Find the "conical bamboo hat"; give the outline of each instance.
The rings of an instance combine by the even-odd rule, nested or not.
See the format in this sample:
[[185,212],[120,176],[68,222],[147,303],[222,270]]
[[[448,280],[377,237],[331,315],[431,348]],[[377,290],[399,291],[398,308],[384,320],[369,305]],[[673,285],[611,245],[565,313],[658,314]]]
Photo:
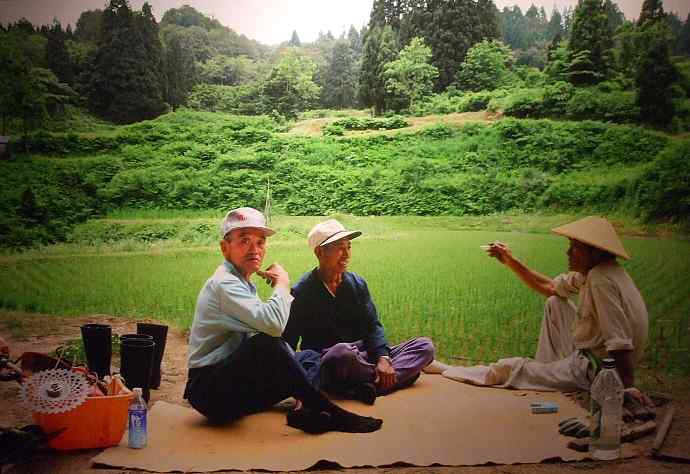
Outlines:
[[552,232],[609,252],[624,259],[629,260],[630,258],[624,247],[613,226],[606,218],[593,216],[589,216],[568,224],[558,227],[552,229]]

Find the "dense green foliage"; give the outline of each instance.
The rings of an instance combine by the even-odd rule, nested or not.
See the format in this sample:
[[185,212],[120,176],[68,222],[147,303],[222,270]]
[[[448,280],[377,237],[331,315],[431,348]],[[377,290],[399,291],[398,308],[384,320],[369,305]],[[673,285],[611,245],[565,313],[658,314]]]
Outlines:
[[400,108],[410,109],[417,102],[426,96],[430,95],[433,89],[434,82],[438,76],[438,69],[430,63],[432,52],[421,38],[414,38],[399,53],[398,58],[385,64],[383,74],[387,92],[393,96],[401,99]]
[[[682,221],[687,218],[687,185],[674,177],[686,174],[690,160],[682,158],[689,148],[669,148],[668,137],[633,126],[616,126],[593,122],[562,122],[506,119],[491,125],[471,124],[458,129],[438,125],[413,133],[345,139],[290,137],[275,133],[283,128],[268,117],[247,118],[181,111],[153,120],[97,134],[39,132],[28,136],[32,157],[19,155],[1,164],[2,246],[20,246],[64,239],[68,226],[105,210],[124,207],[179,209],[226,208],[237,205],[263,206],[269,177],[275,210],[294,215],[326,214],[335,211],[363,215],[449,215],[486,214],[513,209],[591,209],[604,212],[619,208],[642,215]],[[666,189],[673,197],[672,201],[652,198]],[[674,175],[666,171],[670,162],[679,167]],[[361,121],[346,119],[340,126],[357,123]]]
[[278,63],[274,66],[261,88],[264,110],[276,110],[279,114],[294,119],[300,111],[309,109],[316,105],[321,88],[313,82],[316,66],[310,58],[301,54],[297,50],[287,49],[282,55]]
[[511,69],[513,61],[512,51],[500,41],[483,40],[470,48],[465,59],[461,65],[457,75],[457,82],[459,89],[477,92],[484,90],[493,90],[507,85],[511,82]]
[[[74,33],[57,23],[36,27],[24,19],[0,29],[0,58],[7,67],[0,71],[2,114],[3,123],[12,135],[40,127],[48,115],[54,121],[71,105],[88,104],[94,114],[118,122],[133,122],[185,106],[199,110],[292,118],[311,108],[356,108],[364,104],[376,113],[419,113],[427,109],[429,82],[433,80],[435,93],[456,97],[455,90],[510,95],[534,97],[535,91],[518,91],[566,81],[582,89],[601,82],[615,82],[611,97],[596,96],[597,104],[625,99],[612,113],[587,115],[589,109],[599,110],[599,105],[580,104],[579,111],[563,115],[544,104],[535,113],[518,109],[517,116],[564,116],[568,118],[605,119],[607,114],[617,121],[637,121],[679,132],[686,128],[688,90],[680,97],[667,54],[686,54],[690,48],[690,27],[674,14],[666,14],[657,0],[645,3],[639,23],[626,22],[613,0],[582,0],[577,7],[548,12],[533,5],[523,14],[518,6],[498,11],[492,1],[419,2],[380,0],[373,2],[369,25],[361,30],[351,27],[336,37],[328,30],[311,43],[300,40],[297,30],[279,46],[267,47],[245,37],[187,5],[165,11],[158,25],[147,2],[135,12],[127,0],[109,0],[104,9],[82,12]],[[650,23],[664,24],[668,36],[644,32]],[[627,104],[630,93],[638,97],[633,111]],[[500,37],[512,51],[492,41]],[[572,96],[586,98],[590,92],[574,92]],[[425,49],[417,47],[415,37],[424,41]],[[19,76],[21,85],[8,84]],[[654,87],[660,87],[660,93],[648,92]]]

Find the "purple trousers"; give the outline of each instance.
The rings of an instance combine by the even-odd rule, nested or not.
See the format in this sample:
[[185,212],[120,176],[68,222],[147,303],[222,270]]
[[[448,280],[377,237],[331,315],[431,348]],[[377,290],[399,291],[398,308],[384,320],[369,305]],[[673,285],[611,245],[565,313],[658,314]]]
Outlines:
[[[339,343],[323,351],[321,359],[320,375],[321,387],[327,390],[337,389],[341,390],[367,382],[374,383],[377,377],[375,365],[367,361],[367,352],[363,350],[363,345],[360,341],[352,343]],[[433,361],[435,349],[430,338],[424,337],[418,337],[399,344],[391,348],[390,355],[391,363],[396,373],[396,384],[389,390],[381,395],[412,385],[417,379],[423,368]]]

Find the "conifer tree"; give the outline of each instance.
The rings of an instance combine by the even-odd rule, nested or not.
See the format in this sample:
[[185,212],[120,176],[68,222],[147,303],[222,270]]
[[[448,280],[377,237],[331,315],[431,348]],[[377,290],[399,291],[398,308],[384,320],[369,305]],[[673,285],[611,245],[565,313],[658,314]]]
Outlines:
[[350,47],[353,51],[357,58],[361,55],[363,44],[362,40],[362,36],[358,30],[352,25],[351,25],[347,35],[347,40]]
[[47,65],[54,73],[60,82],[66,83],[70,85],[74,83],[74,74],[69,54],[65,44],[65,34],[59,21],[55,20],[52,26],[48,32],[45,52]]
[[293,30],[291,38],[289,42],[288,41],[288,46],[295,47],[301,47],[301,42],[296,31],[297,30]]
[[553,9],[547,28],[547,39],[553,41],[557,36],[562,39],[563,32],[563,21],[561,13],[557,9]]
[[560,33],[556,33],[556,34],[553,38],[547,50],[547,63],[551,61],[553,56],[553,54],[558,48],[563,40]]
[[78,20],[77,19],[76,28],[74,34],[76,40],[84,42],[89,42],[96,43],[99,39],[101,35],[102,18],[103,12],[98,9],[96,10],[88,10],[81,13]]
[[511,8],[505,7],[501,13],[502,27],[502,41],[514,49],[524,49],[528,47],[528,32],[527,21],[520,8],[516,5]]
[[357,100],[357,93],[358,73],[355,52],[350,46],[350,42],[343,39],[337,41],[333,47],[327,60],[322,76],[321,103],[326,108],[332,108],[341,109],[354,106]]
[[562,16],[563,22],[563,30],[565,38],[569,38],[572,31],[574,12],[572,7],[569,6],[564,8]]
[[401,28],[401,44],[407,44],[412,37],[421,37],[433,52],[432,64],[439,70],[439,77],[436,86],[437,91],[444,89],[453,82],[458,68],[470,47],[484,39],[499,39],[498,13],[492,0],[456,0],[451,2],[443,1],[413,2],[412,6],[404,16]]
[[164,100],[165,79],[164,74],[164,64],[163,49],[159,34],[159,27],[153,15],[151,7],[148,2],[144,2],[140,15],[136,16],[138,23],[137,27],[141,31],[146,58],[146,66],[144,69],[148,77],[147,81],[158,86],[151,89],[152,97],[145,99],[152,101],[151,107],[155,108],[160,107],[160,103]]
[[679,37],[679,48],[681,53],[688,55],[690,55],[690,12],[685,21]]
[[541,16],[540,10],[533,4],[525,13],[525,17],[527,21],[527,35],[528,39],[527,43],[527,47],[530,47],[543,38],[546,27],[546,23],[545,18]]
[[193,51],[187,44],[183,42],[180,36],[176,34],[170,34],[166,36],[164,52],[165,82],[166,80],[165,93],[165,100],[174,110],[184,104],[188,95],[192,88],[196,79],[196,64]]
[[613,44],[612,35],[609,28],[608,19],[601,0],[580,0],[574,14],[572,30],[569,45],[569,49],[572,59],[569,71],[569,79],[575,85],[584,85],[595,84],[606,79],[611,62],[611,51]]
[[146,42],[146,38],[151,39],[148,32],[142,30],[143,18],[135,18],[126,0],[111,0],[103,13],[101,35],[89,86],[89,103],[92,110],[99,115],[119,123],[128,123],[156,117],[166,110],[162,95],[163,85],[160,78],[160,70],[150,62],[151,45]]
[[670,58],[670,33],[665,20],[665,14],[660,1],[645,0],[638,23],[640,32],[638,44],[641,49],[637,64],[636,83],[638,90],[636,102],[640,109],[640,117],[642,121],[661,128],[666,127],[670,124],[674,114],[674,108],[672,92],[672,86],[678,77],[678,73]]
[[638,25],[641,26],[648,22],[655,22],[664,18],[666,14],[664,12],[662,0],[644,0],[641,11],[638,21]]
[[604,0],[604,10],[607,16],[609,28],[612,33],[615,33],[617,29],[625,23],[625,17],[623,13],[620,9],[618,5],[611,0]]
[[374,108],[374,114],[381,114],[386,108],[386,96],[385,79],[383,75],[385,64],[396,58],[398,49],[396,35],[390,25],[374,26],[369,29],[365,37],[360,78],[360,98],[364,105]]

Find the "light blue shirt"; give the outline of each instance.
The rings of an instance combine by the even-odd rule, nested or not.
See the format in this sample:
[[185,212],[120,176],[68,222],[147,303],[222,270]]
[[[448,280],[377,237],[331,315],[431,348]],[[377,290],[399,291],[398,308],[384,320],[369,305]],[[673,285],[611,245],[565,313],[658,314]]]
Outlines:
[[265,303],[259,299],[255,285],[243,278],[232,264],[225,260],[207,281],[199,293],[189,341],[189,353],[188,364],[189,368],[196,368],[214,364],[224,359],[234,352],[244,340],[260,332],[275,337],[280,337],[289,319],[290,309],[293,298],[287,290],[277,288]]

